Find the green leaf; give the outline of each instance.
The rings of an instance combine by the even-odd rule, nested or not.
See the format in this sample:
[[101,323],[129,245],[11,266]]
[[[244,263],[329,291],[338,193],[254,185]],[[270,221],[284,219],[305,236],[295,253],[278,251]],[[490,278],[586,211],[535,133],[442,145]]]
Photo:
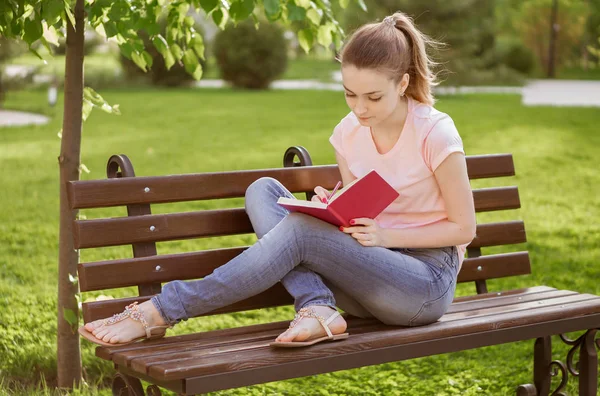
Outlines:
[[118,104],[112,106],[107,103],[103,97],[96,92],[96,91],[89,87],[84,87],[83,95],[84,99],[92,103],[93,107],[98,107],[102,110],[108,113],[111,113],[117,115],[121,115]]
[[325,47],[329,47],[329,46],[332,42],[331,26],[327,25],[323,25],[319,27],[317,35],[317,39],[318,43]]
[[220,9],[216,9],[212,14],[213,22],[214,20],[215,24],[221,28],[223,28],[224,27],[220,25],[223,21],[223,11]]
[[308,53],[313,44],[314,39],[312,31],[309,29],[305,29],[298,32],[298,38],[300,46],[303,48],[306,53]]
[[117,24],[112,21],[108,21],[104,23],[103,24],[104,30],[106,34],[106,37],[109,38],[116,36],[118,33]]
[[202,68],[193,50],[189,49],[185,51],[183,57],[183,61],[185,68],[185,70],[197,80],[199,80],[202,76]]
[[236,21],[241,21],[248,18],[251,14],[254,8],[254,0],[239,0],[231,4],[229,11],[230,16]]
[[152,41],[154,46],[162,56],[164,59],[166,68],[169,69],[174,65],[175,59],[169,48],[169,47],[165,39],[159,34],[154,37]]
[[200,4],[204,11],[207,13],[211,12],[212,10],[216,8],[218,4],[218,0],[200,0]]
[[78,320],[77,316],[73,310],[67,309],[63,307],[63,317],[70,325],[74,327],[78,325]]
[[83,99],[82,110],[82,117],[83,121],[86,121],[93,109],[94,105],[92,102],[86,99]]
[[323,15],[322,10],[314,8],[310,8],[306,13],[307,18],[316,26],[320,25],[321,20]]
[[141,56],[142,56],[144,60],[147,65],[148,69],[150,70],[153,64],[153,59],[151,55],[146,51],[145,50],[141,52]]
[[296,5],[301,7],[307,9],[311,6],[311,1],[309,0],[295,0],[295,3]]
[[288,20],[291,21],[303,21],[306,17],[306,9],[301,7],[296,6],[292,1],[289,1],[287,5],[288,13]]
[[366,12],[367,11],[367,7],[364,1],[365,0],[357,0],[357,2],[361,8],[362,10]]
[[56,46],[59,46],[58,38],[58,34],[54,26],[48,26],[46,22],[44,21],[42,22],[43,30],[43,37],[47,42],[52,44]]
[[50,25],[57,23],[60,19],[63,11],[65,7],[64,0],[47,0],[42,3],[41,14],[42,18]]
[[199,58],[204,60],[205,58],[204,51],[205,53],[205,47],[204,43],[203,38],[200,34],[196,33],[192,36],[192,38],[188,44],[189,47],[193,48],[196,54]]
[[69,1],[68,0],[64,0],[64,9],[67,16],[70,22],[74,29],[75,29],[76,24],[74,16],[70,7]]
[[147,72],[147,65],[146,61],[142,55],[138,52],[134,50],[131,54],[131,60],[141,69],[145,72]]
[[279,14],[280,10],[280,4],[279,0],[264,0],[263,2],[266,14],[270,17],[273,17]]
[[339,0],[339,3],[342,8],[345,9],[347,8],[349,4],[349,0]]
[[182,58],[183,54],[183,52],[181,48],[178,44],[173,44],[170,46],[170,50],[176,61],[178,61]]
[[40,19],[25,19],[24,24],[24,31],[23,40],[30,45],[40,38],[43,34],[43,29]]
[[188,27],[193,27],[195,23],[195,22],[194,18],[190,16],[186,16],[184,19],[184,25]]

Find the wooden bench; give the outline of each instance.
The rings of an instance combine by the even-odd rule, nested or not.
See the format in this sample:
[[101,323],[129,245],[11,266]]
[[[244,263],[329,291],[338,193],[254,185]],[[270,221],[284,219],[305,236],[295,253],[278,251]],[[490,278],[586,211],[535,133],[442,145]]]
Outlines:
[[[598,371],[596,329],[600,328],[600,297],[542,286],[516,290],[488,293],[485,280],[531,273],[528,251],[483,255],[481,248],[526,242],[525,230],[522,220],[477,225],[477,236],[468,248],[468,256],[459,275],[459,282],[475,282],[477,295],[456,298],[448,313],[437,322],[428,326],[409,328],[386,326],[374,320],[348,317],[350,338],[344,341],[320,344],[304,349],[273,349],[267,344],[288,326],[288,321],[176,336],[122,347],[97,347],[96,356],[113,362],[117,371],[113,384],[115,395],[128,388],[130,395],[144,395],[140,379],[153,383],[147,390],[148,394],[160,394],[159,386],[181,394],[195,394],[469,349],[535,338],[533,384],[518,386],[517,395],[548,395],[551,387],[551,371],[562,371],[564,383],[569,372],[579,375],[579,395],[597,395]],[[126,155],[112,156],[108,163],[108,179],[70,182],[68,188],[71,209],[81,209],[126,206],[128,217],[76,220],[72,229],[76,249],[85,249],[132,244],[134,257],[78,264],[79,283],[82,293],[137,285],[140,296],[83,303],[83,315],[85,323],[119,312],[132,301],[145,301],[160,290],[163,282],[201,278],[246,249],[241,247],[157,255],[156,242],[249,233],[254,232],[243,208],[198,211],[183,213],[151,214],[151,204],[242,197],[250,183],[261,177],[275,177],[293,192],[310,192],[318,184],[331,189],[340,178],[337,165],[313,166],[307,151],[301,147],[292,147],[284,154],[284,168],[135,178],[133,168]],[[515,175],[511,154],[466,157],[470,180]],[[520,208],[517,187],[480,188],[473,191],[477,213]],[[261,294],[209,314],[219,314],[292,304],[291,298],[280,284]],[[561,335],[561,339],[572,346],[566,365],[551,358],[551,335]],[[561,334],[581,330],[586,332],[574,341]],[[579,364],[573,364],[572,355],[580,352]]]

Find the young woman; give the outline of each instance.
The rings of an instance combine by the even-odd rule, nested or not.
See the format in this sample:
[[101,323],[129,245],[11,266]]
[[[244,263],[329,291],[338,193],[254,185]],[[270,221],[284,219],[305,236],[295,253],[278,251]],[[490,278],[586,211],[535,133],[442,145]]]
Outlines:
[[[264,291],[280,281],[294,298],[297,314],[290,327],[273,342],[273,346],[303,346],[326,340],[347,338],[345,319],[338,315],[337,306],[354,316],[376,318],[386,324],[408,326],[422,325],[434,322],[445,313],[452,301],[466,245],[474,238],[476,226],[473,200],[468,178],[462,142],[451,118],[432,107],[434,101],[431,91],[435,79],[426,50],[430,40],[417,29],[404,13],[396,13],[380,22],[363,26],[350,37],[340,54],[346,101],[351,111],[335,128],[330,140],[333,147],[344,185],[374,169],[399,192],[400,196],[375,219],[357,218],[350,227],[340,229],[307,215],[288,212],[276,203],[279,197],[294,197],[287,189],[274,179],[262,178],[253,183],[246,192],[246,209],[259,240],[252,246],[202,280],[184,282],[176,281],[165,284],[160,294],[139,305],[131,304],[123,313],[87,324],[79,330],[83,336],[96,343],[122,344],[148,337],[162,337],[166,329],[181,321],[239,301]],[[316,199],[325,199],[329,193],[323,187],[315,187]]]

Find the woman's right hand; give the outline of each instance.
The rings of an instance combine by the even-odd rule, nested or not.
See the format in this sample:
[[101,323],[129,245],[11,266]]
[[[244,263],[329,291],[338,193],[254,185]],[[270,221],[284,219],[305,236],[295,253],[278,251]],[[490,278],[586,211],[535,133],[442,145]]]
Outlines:
[[328,190],[320,186],[316,186],[314,189],[315,195],[311,199],[311,201],[315,202],[319,202],[326,203],[330,193]]

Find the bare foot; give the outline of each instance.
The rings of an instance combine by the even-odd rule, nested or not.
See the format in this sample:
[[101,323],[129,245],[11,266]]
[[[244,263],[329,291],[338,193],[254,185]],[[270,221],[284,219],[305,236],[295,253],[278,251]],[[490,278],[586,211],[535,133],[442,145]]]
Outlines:
[[[276,342],[283,342],[302,341],[323,336],[327,334],[325,330],[318,320],[313,318],[303,318],[291,329],[289,329],[276,338]],[[344,333],[347,327],[347,324],[343,317],[339,316],[328,325],[333,335]],[[327,320],[331,315],[335,313],[335,310],[327,306],[318,306],[311,306],[317,314],[322,316]]]
[[[128,318],[111,325],[102,325],[103,319],[85,324],[85,329],[90,332],[98,339],[105,342],[115,344],[128,342],[147,334],[141,322]],[[147,301],[138,305],[139,310],[147,322],[149,327],[166,325],[166,323],[157,310],[151,301]]]

